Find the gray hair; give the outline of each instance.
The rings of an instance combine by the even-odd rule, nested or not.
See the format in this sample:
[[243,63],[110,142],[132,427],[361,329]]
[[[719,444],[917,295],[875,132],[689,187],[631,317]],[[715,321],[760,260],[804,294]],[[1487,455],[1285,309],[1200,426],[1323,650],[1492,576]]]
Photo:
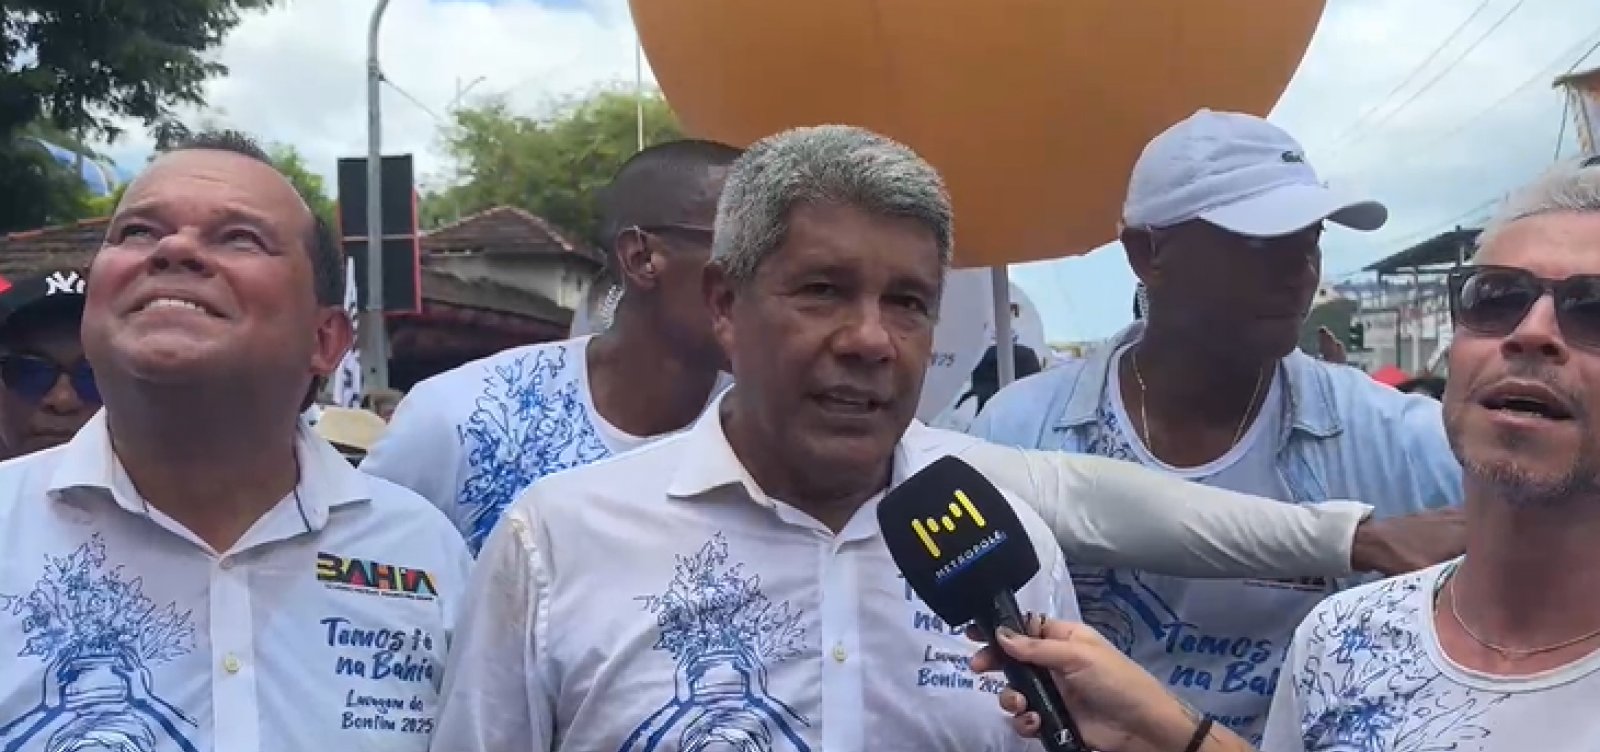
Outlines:
[[1600,213],[1600,154],[1560,161],[1532,183],[1517,190],[1498,208],[1481,233],[1477,245],[1480,250],[1485,247],[1511,224],[1522,219],[1552,213]]
[[733,164],[718,206],[712,258],[737,285],[748,281],[786,238],[790,210],[801,204],[835,204],[853,207],[875,214],[912,219],[926,226],[936,236],[941,264],[948,268],[953,248],[953,213],[948,193],[937,171],[908,147],[867,130],[849,126],[825,125],[785,131],[757,142]]

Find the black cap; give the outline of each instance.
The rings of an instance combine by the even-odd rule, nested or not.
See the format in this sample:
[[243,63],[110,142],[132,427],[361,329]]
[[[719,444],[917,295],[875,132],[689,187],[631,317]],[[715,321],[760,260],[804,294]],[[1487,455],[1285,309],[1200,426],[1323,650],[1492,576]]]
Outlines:
[[82,272],[76,269],[57,269],[34,274],[9,277],[0,276],[0,324],[22,311],[47,306],[60,306],[66,309],[81,309],[85,298],[86,278]]
[[987,609],[998,592],[1015,592],[1033,578],[1040,568],[1037,554],[1014,508],[1001,492],[970,464],[949,455],[934,462],[898,485],[881,501],[878,510],[879,523],[891,556],[913,590],[939,618],[952,627],[967,624]]

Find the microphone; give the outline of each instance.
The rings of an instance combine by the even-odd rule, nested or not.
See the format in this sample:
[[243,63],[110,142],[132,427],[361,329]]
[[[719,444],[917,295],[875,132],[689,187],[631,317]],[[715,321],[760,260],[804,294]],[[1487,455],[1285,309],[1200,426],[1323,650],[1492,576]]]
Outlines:
[[[878,506],[878,520],[891,556],[913,590],[941,620],[952,626],[975,622],[992,639],[1000,626],[1025,634],[1024,618],[1014,594],[1040,570],[1037,554],[1016,512],[1000,491],[970,464],[948,455],[923,468],[888,493]],[[1049,752],[1089,752],[1051,677],[1042,668],[1010,659],[1001,652],[1006,677],[1041,720],[1040,738]]]

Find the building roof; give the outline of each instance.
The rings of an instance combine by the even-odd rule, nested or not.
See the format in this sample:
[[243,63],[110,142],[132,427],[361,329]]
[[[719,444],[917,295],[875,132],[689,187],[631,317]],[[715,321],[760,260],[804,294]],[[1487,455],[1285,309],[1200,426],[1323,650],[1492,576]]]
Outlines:
[[1555,78],[1552,85],[1555,87],[1559,87],[1577,83],[1586,83],[1590,79],[1600,79],[1600,67],[1568,73]]
[[[421,238],[425,256],[439,248],[471,249],[461,247],[476,238],[488,243],[498,243],[497,252],[571,253],[598,263],[598,259],[580,246],[574,246],[545,221],[519,209],[500,208],[486,211]],[[0,236],[0,278],[65,268],[86,268],[103,241],[110,218],[97,218]],[[424,299],[454,306],[528,317],[565,326],[573,313],[538,294],[488,280],[467,279],[425,262],[420,269]],[[449,231],[442,241],[436,237]]]
[[499,206],[466,217],[437,229],[423,233],[422,248],[425,253],[475,252],[489,254],[570,254],[598,263],[602,261],[602,255],[591,247],[573,239],[546,220],[520,208]]
[[445,303],[462,308],[469,308],[530,317],[544,321],[565,325],[570,323],[573,312],[534,292],[486,279],[469,279],[440,267],[425,265],[420,269],[424,301]]
[[67,224],[11,233],[0,236],[0,276],[28,274],[62,268],[82,268],[87,266],[92,256],[102,243],[109,223],[109,218],[94,218]]
[[1434,273],[1447,270],[1465,262],[1471,255],[1481,229],[1457,227],[1368,265],[1363,271],[1391,274],[1415,272]]

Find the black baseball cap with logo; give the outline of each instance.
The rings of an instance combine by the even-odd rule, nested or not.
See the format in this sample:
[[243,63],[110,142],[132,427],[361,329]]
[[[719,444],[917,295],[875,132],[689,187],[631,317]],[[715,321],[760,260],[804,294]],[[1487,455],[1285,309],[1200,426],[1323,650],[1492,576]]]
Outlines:
[[23,312],[43,314],[47,309],[53,311],[59,308],[61,313],[80,315],[85,297],[86,277],[79,269],[63,268],[25,275],[9,276],[0,276],[0,329],[16,315]]

